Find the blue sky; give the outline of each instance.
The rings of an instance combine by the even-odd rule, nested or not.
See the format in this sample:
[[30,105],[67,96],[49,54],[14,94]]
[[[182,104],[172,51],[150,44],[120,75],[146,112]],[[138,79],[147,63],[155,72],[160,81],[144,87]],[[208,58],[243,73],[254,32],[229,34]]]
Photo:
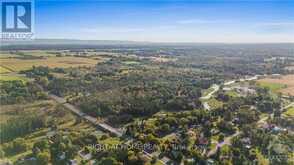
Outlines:
[[288,1],[278,0],[274,1],[250,0],[245,1],[201,0],[188,1],[180,0],[153,0],[149,1],[139,0],[118,0],[114,1],[84,0],[35,0],[35,26],[36,38],[55,38],[78,39],[103,40],[118,40],[141,41],[166,42],[227,42],[231,43],[246,42],[294,42],[294,1]]

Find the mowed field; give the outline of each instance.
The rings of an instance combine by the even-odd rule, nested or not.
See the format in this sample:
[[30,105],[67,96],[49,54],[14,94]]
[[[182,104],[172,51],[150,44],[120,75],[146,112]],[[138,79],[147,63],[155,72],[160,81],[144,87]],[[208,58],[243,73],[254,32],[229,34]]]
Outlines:
[[99,62],[103,61],[103,59],[97,59],[78,57],[47,57],[43,59],[28,59],[8,58],[2,58],[0,59],[0,63],[3,68],[8,68],[13,71],[17,71],[26,70],[31,68],[34,66],[47,66],[51,68],[59,67],[64,68],[72,67],[87,66],[93,66],[97,64]]
[[266,78],[258,80],[258,82],[261,86],[268,87],[273,91],[276,92],[280,92],[285,95],[289,95],[294,96],[294,75],[284,75],[286,76],[282,76],[279,78]]

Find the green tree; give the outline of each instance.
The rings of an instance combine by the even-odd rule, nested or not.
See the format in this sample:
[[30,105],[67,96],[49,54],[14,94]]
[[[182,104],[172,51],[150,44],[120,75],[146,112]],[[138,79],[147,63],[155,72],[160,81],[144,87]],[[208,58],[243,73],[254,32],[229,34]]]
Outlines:
[[38,164],[39,165],[48,165],[50,161],[50,156],[49,152],[48,152],[44,151],[46,152],[42,152],[38,154],[37,153],[36,160]]

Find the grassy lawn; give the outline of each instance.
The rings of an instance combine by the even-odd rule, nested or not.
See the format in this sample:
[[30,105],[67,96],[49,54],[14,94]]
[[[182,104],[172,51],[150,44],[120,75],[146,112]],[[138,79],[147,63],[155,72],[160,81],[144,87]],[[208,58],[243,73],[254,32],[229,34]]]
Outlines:
[[285,115],[287,117],[294,117],[294,108],[293,107],[288,109],[287,110],[287,111],[282,114]]
[[239,96],[238,93],[232,90],[233,91],[229,91],[225,94],[227,94],[231,97],[238,97]]
[[215,135],[211,137],[211,140],[218,141],[219,137],[219,135]]
[[215,148],[217,144],[213,143],[211,143],[209,147],[210,150]]
[[109,137],[106,139],[101,141],[102,144],[111,145],[109,146],[114,145],[120,144],[120,142],[119,138],[115,138]]
[[208,100],[208,103],[211,108],[214,109],[222,107],[223,103],[224,102],[219,101],[214,98],[212,98]]

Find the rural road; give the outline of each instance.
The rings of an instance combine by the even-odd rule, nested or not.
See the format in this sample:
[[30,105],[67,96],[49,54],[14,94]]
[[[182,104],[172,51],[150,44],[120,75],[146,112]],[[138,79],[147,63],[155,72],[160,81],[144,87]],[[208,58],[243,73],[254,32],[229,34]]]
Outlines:
[[117,137],[121,137],[123,134],[124,133],[117,129],[116,129],[105,123],[99,121],[95,118],[85,114],[86,113],[81,112],[78,108],[68,103],[66,103],[66,100],[64,98],[56,96],[57,95],[49,94],[49,97],[53,99],[57,102],[64,105],[66,108],[70,110],[77,115],[85,119],[95,125],[97,125],[102,128],[110,132],[111,133],[115,134]]
[[[255,75],[255,76],[245,78],[241,78],[237,80],[231,80],[227,82],[224,82],[223,85],[225,85],[225,86],[233,84],[237,82],[238,81],[242,82],[244,81],[248,81],[257,80],[259,75]],[[212,91],[205,96],[200,97],[200,99],[205,100],[207,100],[211,98],[220,88],[220,86],[223,84],[217,85],[219,84],[214,84],[210,87],[213,88],[213,91]],[[209,111],[211,108],[208,103],[209,102],[204,101],[206,102],[203,102],[203,105],[204,109]]]
[[[230,145],[231,143],[231,139],[236,136],[238,136],[241,132],[239,131],[234,134],[225,138],[224,141],[223,141],[219,143],[212,149],[207,153],[207,157],[209,157],[215,154],[217,150],[218,147],[222,147],[224,145]],[[291,107],[294,107],[294,102],[292,103],[291,103],[288,105],[282,108],[281,107],[281,111],[287,109]],[[265,117],[259,120],[257,123],[262,124],[260,123],[265,123],[268,118],[268,117],[269,116]],[[272,113],[271,115],[273,115]]]
[[[94,125],[96,125],[104,130],[105,130],[117,136],[117,137],[121,137],[123,136],[123,132],[115,128],[114,128],[107,124],[97,120],[97,119],[88,115],[87,115],[79,110],[78,108],[66,102],[66,99],[57,96],[52,94],[49,94],[49,97],[57,102],[61,104],[68,109],[80,117],[84,118],[85,119]],[[169,161],[170,163],[170,159],[166,157],[162,157],[164,158],[157,160],[164,165],[166,165]],[[153,155],[144,150],[143,149],[142,153],[150,159],[154,158],[153,157]],[[132,142],[134,139],[129,137],[129,138]]]
[[204,96],[199,99],[206,99],[204,100],[210,99],[213,95],[215,93],[219,90],[220,86],[216,84],[214,84],[210,87],[213,88],[213,91],[209,93],[205,96]]
[[[267,122],[266,121],[269,117],[269,116],[273,116],[273,113],[268,116],[261,118],[257,123],[260,124]],[[294,102],[290,103],[290,104],[286,106],[281,108],[280,111],[282,112],[287,109],[291,107],[294,107]]]
[[[242,132],[238,131],[237,132],[230,136],[224,138],[224,140],[216,145],[213,149],[209,150],[207,154],[207,157],[209,157],[214,154],[217,150],[218,147],[222,147],[224,145],[230,145],[231,143],[231,139],[236,136],[237,136]],[[233,84],[237,82],[238,81],[242,82],[244,81],[248,81],[257,80],[259,75],[254,75],[256,76],[249,77],[242,79],[242,78],[237,80],[233,80],[223,83],[225,86]],[[220,85],[214,84],[213,83],[212,87],[214,90],[207,95],[203,97],[200,98],[204,99],[210,99],[213,95],[215,93],[220,89]],[[205,103],[204,101],[203,106],[206,110],[210,110],[210,107],[206,101]],[[266,120],[267,118],[263,119],[261,120]]]
[[[271,116],[272,117],[275,115],[272,113],[268,116],[264,117],[260,119],[257,123],[259,127],[262,126],[262,125],[267,123],[266,120]],[[294,107],[294,102],[293,102],[288,105],[281,108],[280,110],[282,113],[285,109],[286,110],[291,107]],[[293,134],[294,134],[293,131],[288,129],[288,131],[292,133]]]
[[232,135],[225,138],[224,139],[223,141],[218,143],[214,148],[209,151],[208,150],[207,157],[209,157],[215,154],[218,148],[218,147],[222,147],[224,145],[230,145],[231,143],[231,139],[236,136],[237,136],[242,132],[238,131]]

